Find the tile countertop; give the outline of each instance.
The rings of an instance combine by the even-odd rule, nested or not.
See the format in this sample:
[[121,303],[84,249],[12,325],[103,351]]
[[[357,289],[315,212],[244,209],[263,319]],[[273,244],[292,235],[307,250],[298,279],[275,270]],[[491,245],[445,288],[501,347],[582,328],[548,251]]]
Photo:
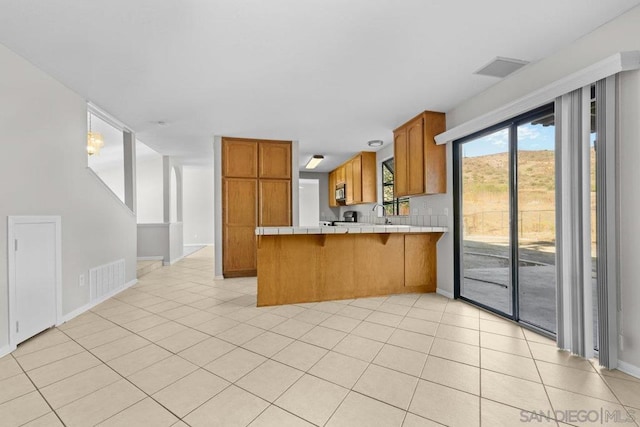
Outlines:
[[255,235],[281,235],[304,234],[354,234],[377,233],[413,233],[448,232],[448,227],[426,226],[390,225],[374,225],[366,226],[360,225],[358,226],[337,226],[315,227],[257,227],[255,231]]

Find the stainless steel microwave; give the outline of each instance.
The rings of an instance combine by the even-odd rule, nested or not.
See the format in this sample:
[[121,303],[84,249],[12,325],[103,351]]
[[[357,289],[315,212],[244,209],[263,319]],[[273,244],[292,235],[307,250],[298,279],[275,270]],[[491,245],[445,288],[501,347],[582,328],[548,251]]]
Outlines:
[[344,203],[346,200],[346,194],[345,185],[346,184],[342,183],[336,185],[335,196],[336,201],[339,203]]

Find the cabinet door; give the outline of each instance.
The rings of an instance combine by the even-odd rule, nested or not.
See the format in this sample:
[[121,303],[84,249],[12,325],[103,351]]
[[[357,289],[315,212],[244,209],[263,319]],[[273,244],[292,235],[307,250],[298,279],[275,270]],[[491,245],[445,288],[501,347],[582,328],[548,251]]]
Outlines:
[[291,179],[291,144],[288,142],[259,142],[259,178]]
[[441,234],[404,234],[404,249],[405,287],[426,286],[429,292],[435,291],[436,287],[436,250],[435,245]]
[[240,275],[254,275],[257,267],[257,252],[255,230],[257,223],[256,213],[257,209],[256,203],[257,199],[257,179],[223,178],[223,275],[230,277]]
[[350,160],[344,165],[345,185],[345,194],[346,204],[349,205],[354,203],[354,194],[353,171],[353,166]]
[[362,196],[361,203],[377,203],[377,171],[376,152],[363,152],[360,156],[361,160],[362,192]]
[[362,160],[361,156],[357,156],[350,161],[352,169],[352,189],[353,203],[363,203],[362,184],[363,184],[362,177]]
[[421,117],[407,126],[407,144],[408,148],[407,153],[408,166],[407,171],[407,195],[424,194],[425,177],[424,172],[424,144],[423,121]]
[[264,179],[259,181],[259,226],[267,227],[274,226],[291,226],[291,180],[274,180]]
[[258,144],[253,141],[228,139],[222,138],[222,175],[226,177],[240,177],[253,178],[257,177],[258,165]]
[[345,167],[346,166],[342,165],[336,169],[336,184],[340,184],[345,183]]
[[408,194],[407,169],[408,169],[407,146],[407,133],[405,128],[397,130],[394,134],[394,197],[400,197]]
[[330,171],[328,178],[328,192],[329,206],[332,207],[337,207],[339,206],[335,198],[336,184],[336,172],[335,170],[331,172]]

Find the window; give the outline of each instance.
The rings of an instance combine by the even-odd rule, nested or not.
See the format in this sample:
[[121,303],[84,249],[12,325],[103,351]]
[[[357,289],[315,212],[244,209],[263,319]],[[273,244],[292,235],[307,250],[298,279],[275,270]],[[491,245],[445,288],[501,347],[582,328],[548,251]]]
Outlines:
[[410,211],[409,202],[409,198],[394,198],[394,159],[390,158],[382,162],[382,174],[383,204],[385,216],[409,215]]

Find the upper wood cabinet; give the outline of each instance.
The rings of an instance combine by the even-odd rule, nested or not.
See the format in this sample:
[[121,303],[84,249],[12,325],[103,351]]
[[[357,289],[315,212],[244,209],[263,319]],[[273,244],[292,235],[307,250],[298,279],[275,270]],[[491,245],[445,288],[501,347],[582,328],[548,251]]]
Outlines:
[[291,179],[291,143],[287,142],[259,142],[259,178]]
[[336,170],[334,170],[329,173],[328,178],[328,185],[329,189],[328,193],[329,205],[331,207],[338,207],[339,205],[335,198],[336,182]]
[[335,169],[336,175],[336,184],[341,184],[346,182],[346,176],[345,165],[344,164]]
[[446,193],[446,154],[444,145],[436,145],[434,136],[446,130],[445,117],[443,113],[425,111],[398,128],[394,132],[394,192],[396,197],[425,194]]
[[256,178],[258,175],[258,144],[253,141],[230,138],[222,138],[222,175],[226,177],[237,177]]
[[376,181],[377,173],[375,152],[361,152],[348,161],[329,173],[329,205],[333,207],[339,206],[335,199],[335,194],[336,184],[345,183],[345,199],[346,205],[351,205],[365,203],[375,203],[377,200],[377,192]]

